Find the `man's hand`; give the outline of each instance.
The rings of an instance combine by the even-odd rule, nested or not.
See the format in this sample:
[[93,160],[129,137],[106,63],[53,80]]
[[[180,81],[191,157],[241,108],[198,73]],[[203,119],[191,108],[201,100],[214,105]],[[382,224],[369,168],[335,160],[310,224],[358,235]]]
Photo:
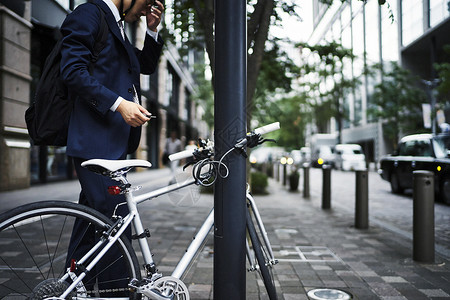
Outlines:
[[151,4],[147,6],[146,21],[147,19],[147,27],[151,30],[155,32],[157,31],[157,26],[160,24],[161,20],[162,13],[164,12],[164,6],[161,1],[156,0],[154,4],[153,5]]
[[144,107],[131,101],[123,100],[119,105],[116,110],[120,113],[127,124],[131,126],[136,127],[140,126],[144,124],[150,120],[149,116],[151,115]]

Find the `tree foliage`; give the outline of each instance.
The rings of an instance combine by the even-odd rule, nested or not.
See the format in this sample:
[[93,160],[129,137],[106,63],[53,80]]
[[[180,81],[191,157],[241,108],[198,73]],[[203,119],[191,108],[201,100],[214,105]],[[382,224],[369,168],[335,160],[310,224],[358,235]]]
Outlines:
[[381,71],[381,82],[375,86],[371,99],[371,107],[367,110],[370,115],[383,120],[384,126],[384,134],[390,141],[395,148],[401,133],[405,134],[423,131],[422,118],[422,103],[428,103],[427,97],[423,90],[418,87],[419,82],[418,78],[414,76],[407,70],[398,65],[396,62],[392,62],[388,70],[380,65],[373,66]]
[[345,110],[345,102],[346,96],[356,88],[360,81],[344,71],[344,64],[346,59],[349,63],[355,58],[351,49],[347,49],[337,42],[330,42],[330,43],[319,45],[309,45],[303,42],[297,45],[303,49],[309,49],[310,53],[307,58],[301,69],[301,76],[309,76],[310,80],[303,81],[303,85],[310,91],[319,91],[319,94],[315,93],[310,96],[310,104],[315,114],[315,120],[317,129],[321,132],[325,132],[327,124],[331,117],[335,117],[338,127],[339,137],[341,136],[341,132],[343,125],[343,121],[348,118],[348,114]]
[[450,102],[450,63],[447,61],[450,61],[450,45],[445,45],[444,47],[444,51],[447,55],[447,60],[441,63],[438,63],[434,64],[434,66],[439,76],[440,82],[437,88],[438,92],[439,92],[439,96],[444,103]]

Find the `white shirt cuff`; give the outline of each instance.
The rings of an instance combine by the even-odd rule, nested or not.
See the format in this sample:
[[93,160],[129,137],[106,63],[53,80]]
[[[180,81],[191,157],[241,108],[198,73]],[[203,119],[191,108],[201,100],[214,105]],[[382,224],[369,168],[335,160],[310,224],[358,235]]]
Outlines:
[[111,111],[115,112],[117,108],[124,99],[123,98],[119,96],[115,102],[110,108]]
[[147,34],[151,36],[156,42],[158,38],[158,31],[155,32],[151,30],[148,28],[147,29]]

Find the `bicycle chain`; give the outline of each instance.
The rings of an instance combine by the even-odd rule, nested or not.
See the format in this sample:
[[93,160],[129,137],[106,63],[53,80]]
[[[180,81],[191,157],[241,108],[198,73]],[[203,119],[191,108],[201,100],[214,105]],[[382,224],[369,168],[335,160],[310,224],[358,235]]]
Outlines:
[[94,290],[86,291],[87,294],[104,293],[117,292],[127,291],[130,291],[130,289],[128,288],[119,288],[115,289],[108,289],[98,290]]

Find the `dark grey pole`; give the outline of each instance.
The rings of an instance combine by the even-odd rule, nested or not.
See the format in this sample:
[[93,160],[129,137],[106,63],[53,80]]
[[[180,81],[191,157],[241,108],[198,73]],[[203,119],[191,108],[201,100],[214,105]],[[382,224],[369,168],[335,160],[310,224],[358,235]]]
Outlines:
[[355,228],[360,229],[368,229],[369,225],[369,217],[368,219],[369,214],[368,195],[368,170],[359,170],[354,173],[356,173],[355,204]]
[[434,218],[434,176],[433,172],[427,171],[422,171],[418,170],[413,172],[413,260],[426,263],[434,263],[435,257],[435,241]]
[[[216,157],[220,157],[236,143],[237,139],[246,136],[246,74],[247,70],[246,15],[246,1],[236,0],[228,0],[226,1],[215,1],[215,132],[215,149]],[[245,244],[246,208],[246,159],[237,152],[233,152],[223,161],[229,167],[229,175],[226,179],[218,178],[214,190],[215,224],[214,252],[214,299],[235,300],[246,299],[246,281],[245,258],[246,248]]]
[[306,164],[303,164],[304,177],[303,188],[303,197],[305,198],[309,198],[310,196],[310,187],[309,178],[310,168],[308,163],[304,163]]
[[323,175],[322,198],[322,209],[330,209],[331,207],[331,166],[329,165],[323,165],[322,167]]

